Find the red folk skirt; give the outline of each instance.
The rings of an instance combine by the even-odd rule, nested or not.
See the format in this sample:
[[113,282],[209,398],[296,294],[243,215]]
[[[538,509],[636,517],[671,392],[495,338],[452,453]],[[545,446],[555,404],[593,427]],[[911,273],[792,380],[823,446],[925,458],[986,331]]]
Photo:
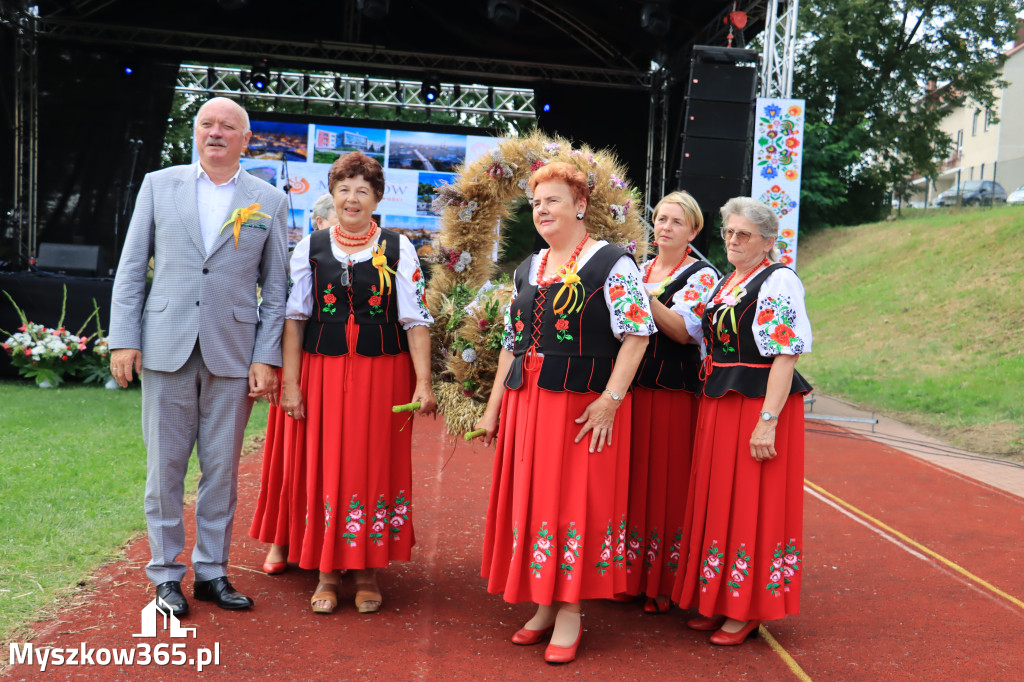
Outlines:
[[687,539],[683,529],[689,483],[693,442],[698,413],[698,399],[696,395],[683,391],[655,390],[635,386],[633,392],[626,557],[627,593],[634,595],[644,594],[651,598],[670,594],[679,569],[681,551],[684,558]]
[[738,620],[771,620],[798,613],[804,560],[802,540],[804,464],[804,418],[803,395],[790,395],[780,415],[775,438],[776,458],[759,463],[750,456],[749,438],[758,420],[763,398],[750,399],[731,391],[721,398],[701,398],[685,526],[689,533],[689,548],[685,570],[677,576],[672,598],[684,608],[695,607],[704,616],[723,615]]
[[351,354],[334,358],[303,352],[300,382],[307,418],[300,422],[284,416],[282,429],[279,409],[270,418],[265,448],[264,477],[257,512],[249,535],[264,541],[288,545],[288,560],[304,568],[325,571],[383,567],[393,560],[409,560],[415,540],[412,519],[411,445],[410,415],[392,413],[392,406],[410,401],[415,382],[410,355],[367,357]]
[[507,602],[527,601],[548,605],[555,601],[577,603],[582,599],[609,598],[626,589],[624,548],[628,485],[631,396],[627,396],[614,417],[612,445],[605,445],[602,452],[589,453],[590,433],[578,444],[573,442],[582,425],[574,422],[599,395],[593,393],[553,392],[537,387],[537,381],[542,358],[536,358],[535,367],[524,367],[523,387],[504,391],[483,548],[482,576],[488,580],[488,592],[502,594]]

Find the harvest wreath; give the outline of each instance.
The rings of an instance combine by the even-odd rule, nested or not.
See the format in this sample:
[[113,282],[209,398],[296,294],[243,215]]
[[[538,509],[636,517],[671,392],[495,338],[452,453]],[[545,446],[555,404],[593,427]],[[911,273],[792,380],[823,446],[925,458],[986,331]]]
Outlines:
[[439,186],[433,208],[442,218],[442,227],[432,260],[432,276],[427,291],[427,302],[435,321],[431,331],[434,363],[435,393],[449,433],[459,436],[473,429],[482,415],[494,381],[504,324],[504,314],[513,287],[507,276],[493,282],[497,267],[491,256],[501,242],[498,227],[509,215],[513,201],[529,195],[528,181],[532,172],[553,161],[570,162],[586,175],[592,192],[584,220],[591,236],[622,246],[640,258],[648,249],[640,192],[626,182],[623,168],[609,151],[595,152],[585,145],[575,149],[568,141],[535,132],[524,138],[509,138],[491,151],[461,169],[454,183]]

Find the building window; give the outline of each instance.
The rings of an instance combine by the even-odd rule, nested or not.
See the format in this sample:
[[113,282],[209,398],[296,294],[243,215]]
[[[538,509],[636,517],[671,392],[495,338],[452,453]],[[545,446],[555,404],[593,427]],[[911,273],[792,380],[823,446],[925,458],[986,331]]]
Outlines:
[[969,169],[969,180],[974,180],[974,168],[972,165]]
[[956,138],[955,153],[958,157],[961,153],[963,144],[963,132],[965,132],[961,129],[957,131]]
[[973,115],[972,122],[972,136],[976,136],[978,127],[978,123],[980,115],[980,110],[975,110]]
[[985,172],[984,174],[985,169],[985,165],[984,163],[980,165],[980,174],[979,179],[984,180],[985,178]]
[[993,116],[992,111],[989,107],[985,111],[984,126],[984,130],[988,132]]

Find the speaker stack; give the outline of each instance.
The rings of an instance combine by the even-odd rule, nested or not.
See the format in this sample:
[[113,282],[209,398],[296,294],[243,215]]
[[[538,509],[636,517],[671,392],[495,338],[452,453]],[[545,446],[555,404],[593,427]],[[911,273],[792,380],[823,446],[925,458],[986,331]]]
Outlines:
[[729,198],[749,194],[752,157],[752,138],[758,75],[759,52],[752,50],[697,45],[693,50],[686,100],[686,115],[683,128],[682,155],[678,176],[678,189],[685,190],[695,197],[704,212],[715,213]]

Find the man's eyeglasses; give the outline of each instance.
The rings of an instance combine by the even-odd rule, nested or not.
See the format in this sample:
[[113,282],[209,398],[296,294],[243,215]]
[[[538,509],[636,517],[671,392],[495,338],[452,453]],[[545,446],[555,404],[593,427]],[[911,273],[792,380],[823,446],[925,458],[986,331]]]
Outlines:
[[746,231],[722,228],[720,232],[723,240],[727,242],[735,237],[740,244],[745,244],[749,240],[753,233]]

